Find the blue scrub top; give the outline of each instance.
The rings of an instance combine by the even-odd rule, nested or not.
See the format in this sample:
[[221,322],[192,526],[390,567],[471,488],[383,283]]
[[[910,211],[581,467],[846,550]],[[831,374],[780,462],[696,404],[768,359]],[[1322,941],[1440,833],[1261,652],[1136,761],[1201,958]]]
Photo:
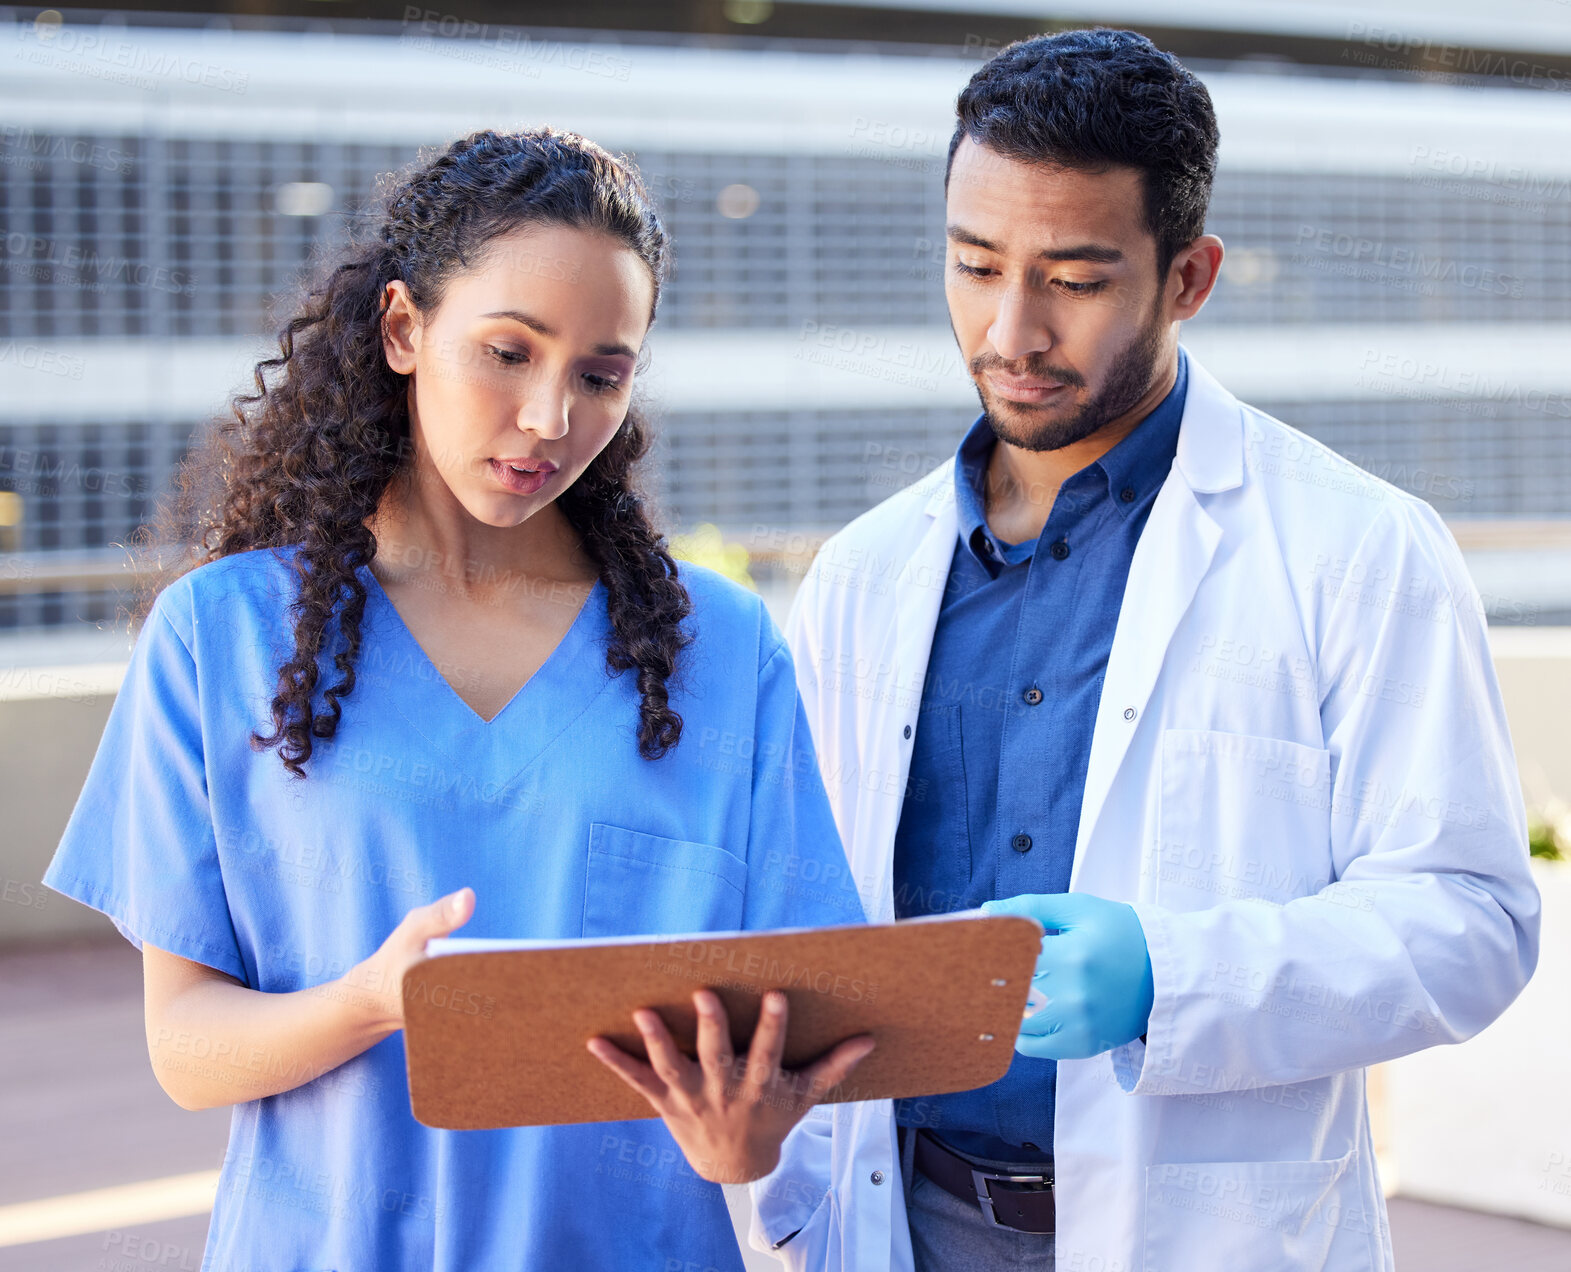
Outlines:
[[[436,671],[369,570],[357,682],[332,740],[317,740],[305,781],[288,775],[275,751],[252,751],[251,730],[268,733],[277,668],[293,647],[287,607],[295,592],[288,551],[256,550],[202,565],[163,591],[140,633],[89,775],[44,883],[108,914],[126,936],[216,968],[263,992],[289,992],[335,979],[375,951],[409,909],[470,884],[477,908],[458,936],[559,938],[816,925],[864,921],[817,768],[786,645],[756,596],[697,565],[680,567],[695,607],[670,702],[685,722],[680,745],[651,762],[636,753],[638,695],[632,674],[609,675],[602,644],[610,630],[604,585],[597,582],[552,656],[493,720],[485,723]],[[564,1267],[742,1269],[721,1187],[696,1176],[660,1120],[488,1131],[441,1131],[417,1124],[410,1111],[401,1032],[338,1068],[281,1095],[236,1104],[203,1269],[465,1272]],[[197,1037],[174,1041],[174,1051],[215,1073],[290,1066],[289,1056],[220,1054]],[[332,684],[331,648],[318,661]]]

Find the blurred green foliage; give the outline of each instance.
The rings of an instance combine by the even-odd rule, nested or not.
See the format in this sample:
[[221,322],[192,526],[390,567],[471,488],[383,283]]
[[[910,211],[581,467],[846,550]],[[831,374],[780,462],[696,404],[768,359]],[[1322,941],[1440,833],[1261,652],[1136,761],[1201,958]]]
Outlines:
[[717,526],[710,523],[702,523],[687,533],[672,536],[670,540],[671,551],[674,557],[711,569],[755,592],[758,587],[749,572],[750,555],[743,544],[726,542]]
[[1571,855],[1571,807],[1559,799],[1552,799],[1543,804],[1529,807],[1528,814],[1530,855],[1536,857],[1552,860],[1564,860]]

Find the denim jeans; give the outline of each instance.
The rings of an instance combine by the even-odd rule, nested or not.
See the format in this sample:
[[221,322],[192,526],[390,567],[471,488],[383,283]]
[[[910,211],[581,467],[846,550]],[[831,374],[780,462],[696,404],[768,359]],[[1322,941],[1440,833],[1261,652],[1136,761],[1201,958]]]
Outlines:
[[[1055,1265],[1053,1235],[1028,1233],[990,1224],[976,1201],[963,1201],[917,1171],[914,1164],[915,1130],[901,1127],[901,1169],[916,1272],[983,1272],[1024,1269],[1034,1272],[1051,1272]],[[1007,1163],[999,1163],[997,1169],[1008,1169]]]

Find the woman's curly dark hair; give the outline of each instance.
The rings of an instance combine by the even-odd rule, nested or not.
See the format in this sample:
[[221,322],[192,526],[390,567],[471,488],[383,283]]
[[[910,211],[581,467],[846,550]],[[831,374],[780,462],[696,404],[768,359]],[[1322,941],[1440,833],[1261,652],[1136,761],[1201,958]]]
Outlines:
[[[175,574],[212,560],[254,549],[290,547],[300,590],[292,606],[294,652],[279,670],[269,735],[251,734],[255,749],[276,748],[288,771],[301,778],[315,739],[334,736],[343,698],[353,691],[367,590],[355,572],[376,557],[377,541],[366,525],[392,482],[412,464],[406,376],[390,370],[383,351],[382,319],[387,282],[401,278],[418,310],[431,312],[452,277],[480,261],[492,239],[527,225],[555,225],[602,231],[634,250],[651,270],[656,304],[669,267],[669,240],[633,165],[575,134],[544,128],[513,133],[476,132],[393,177],[383,187],[384,214],[321,274],[279,334],[279,354],[257,364],[254,393],[235,396],[229,417],[201,441],[181,469],[176,495],[160,516],[161,538],[195,546],[141,597],[140,614]],[[600,570],[612,629],[606,664],[617,674],[634,668],[641,700],[637,747],[646,759],[661,757],[681,739],[682,718],[669,704],[667,685],[691,636],[681,628],[692,607],[667,545],[646,511],[634,474],[652,439],[635,405],[612,439],[557,503]],[[342,641],[333,662],[339,677],[318,694],[319,658],[335,616]]]

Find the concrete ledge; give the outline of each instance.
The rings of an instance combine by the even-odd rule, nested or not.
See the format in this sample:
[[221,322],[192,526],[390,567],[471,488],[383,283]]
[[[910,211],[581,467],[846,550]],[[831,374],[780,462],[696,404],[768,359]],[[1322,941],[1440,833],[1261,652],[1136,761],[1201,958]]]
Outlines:
[[[10,689],[0,695],[0,807],[6,811],[0,847],[0,945],[28,944],[71,936],[115,935],[113,925],[100,914],[42,886],[40,882],[69,817],[101,737],[123,666],[97,671],[98,689],[89,687],[82,667],[8,669],[0,679],[14,678]],[[60,694],[36,691],[46,686],[61,688]]]
[[[9,654],[17,661],[0,667],[0,807],[6,810],[4,836],[0,840],[0,947],[65,937],[114,934],[113,926],[101,915],[42,887],[39,882],[72,810],[94,754],[124,670],[124,660],[106,660],[125,639],[107,631],[0,646],[0,659]],[[1571,628],[1495,628],[1490,637],[1524,787],[1530,801],[1557,794],[1571,799],[1571,745],[1566,744],[1571,718]],[[88,661],[52,665],[42,661],[51,646]]]

